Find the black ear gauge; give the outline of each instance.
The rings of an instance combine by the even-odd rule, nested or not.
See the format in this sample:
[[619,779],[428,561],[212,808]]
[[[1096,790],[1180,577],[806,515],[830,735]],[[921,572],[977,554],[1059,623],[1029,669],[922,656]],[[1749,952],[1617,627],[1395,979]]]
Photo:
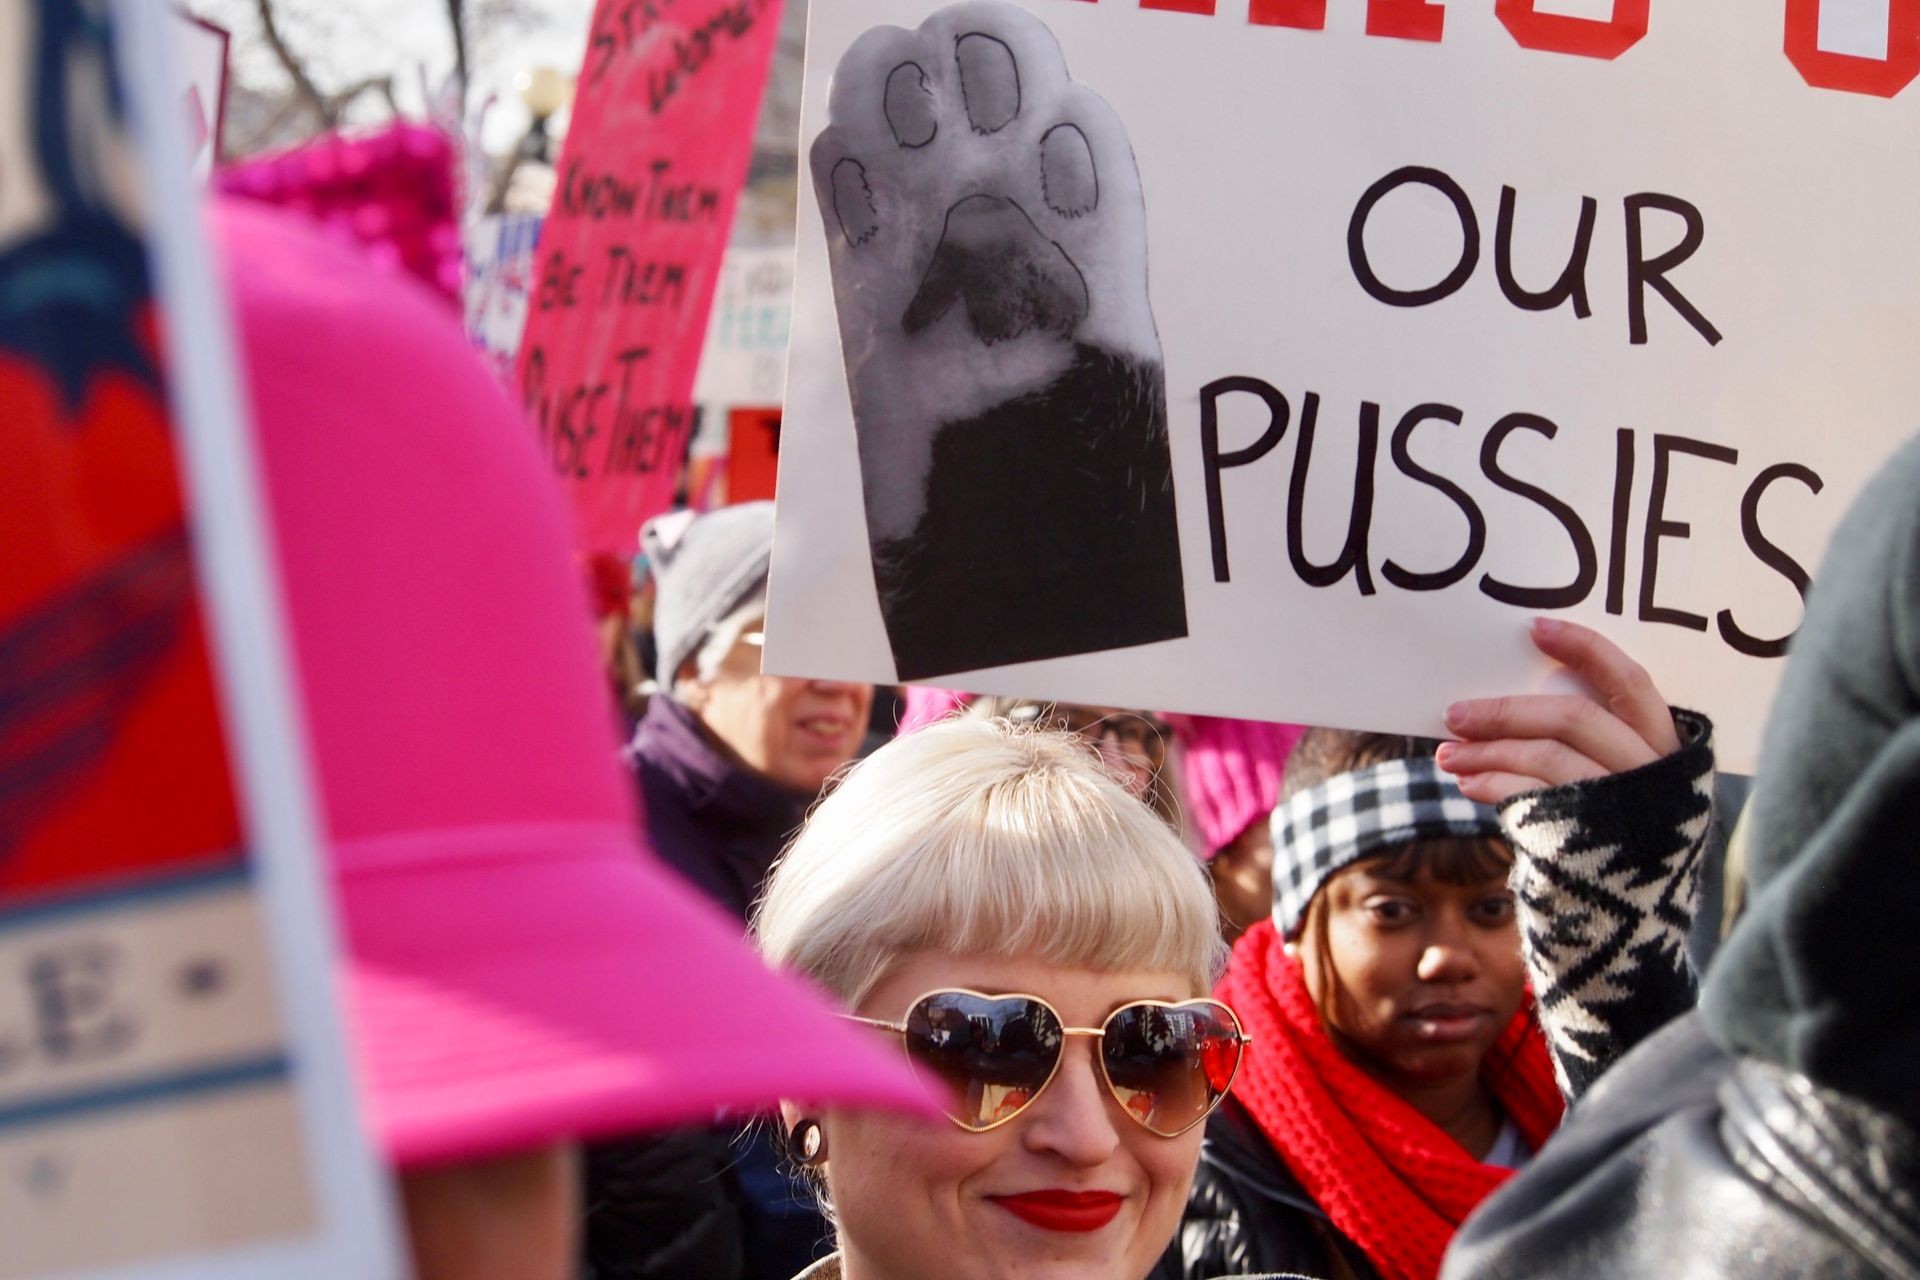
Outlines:
[[795,1123],[787,1135],[787,1146],[790,1157],[802,1167],[815,1167],[824,1162],[827,1155],[826,1135],[818,1121],[811,1118],[802,1118]]

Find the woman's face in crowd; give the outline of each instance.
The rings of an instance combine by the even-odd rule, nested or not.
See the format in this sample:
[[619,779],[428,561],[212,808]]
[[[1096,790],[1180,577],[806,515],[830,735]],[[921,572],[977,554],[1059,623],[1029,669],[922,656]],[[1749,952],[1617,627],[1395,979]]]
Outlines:
[[[1158,1137],[1127,1117],[1105,1086],[1095,1059],[1097,1038],[1069,1036],[1055,1078],[1017,1118],[987,1133],[970,1133],[943,1119],[927,1121],[874,1112],[839,1111],[828,1113],[826,1177],[837,1217],[847,1280],[1142,1280],[1160,1257],[1177,1226],[1196,1166],[1204,1125],[1173,1138]],[[1195,996],[1186,977],[1167,973],[1107,973],[1061,968],[1039,960],[918,953],[896,966],[858,1010],[863,1015],[896,1022],[919,996],[941,987],[1038,995],[1054,1006],[1069,1027],[1098,1027],[1116,1007],[1141,999],[1179,1001]],[[1030,1195],[1048,1193],[1092,1195],[1082,1203],[1117,1206],[1110,1220],[1073,1230],[1033,1222]]]
[[[1297,949],[1309,991],[1342,1051],[1390,1086],[1433,1084],[1477,1073],[1481,1060],[1519,1008],[1525,980],[1512,897],[1505,882],[1511,853],[1499,845],[1497,857],[1483,857],[1486,873],[1455,884],[1433,876],[1433,856],[1417,858],[1411,875],[1394,875],[1396,858],[1372,859],[1346,868],[1325,883]],[[1430,853],[1452,844],[1476,842],[1433,841],[1421,847]]]
[[[761,647],[745,637],[734,646],[712,680],[699,684],[685,700],[707,727],[750,768],[790,791],[810,796],[820,792],[828,777],[854,757],[866,735],[874,689],[870,684],[767,676],[760,673]],[[756,623],[747,634],[755,636],[761,629]]]

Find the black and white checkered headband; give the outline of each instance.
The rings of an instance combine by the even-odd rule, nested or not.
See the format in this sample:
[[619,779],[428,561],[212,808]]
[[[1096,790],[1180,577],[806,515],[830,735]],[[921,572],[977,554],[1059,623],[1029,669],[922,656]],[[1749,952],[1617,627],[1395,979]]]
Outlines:
[[1290,797],[1272,816],[1274,855],[1274,919],[1284,936],[1294,938],[1302,925],[1309,903],[1322,884],[1343,867],[1391,847],[1419,840],[1453,837],[1503,837],[1494,808],[1464,797],[1454,779],[1440,770],[1430,757],[1418,757],[1391,761],[1338,775]]

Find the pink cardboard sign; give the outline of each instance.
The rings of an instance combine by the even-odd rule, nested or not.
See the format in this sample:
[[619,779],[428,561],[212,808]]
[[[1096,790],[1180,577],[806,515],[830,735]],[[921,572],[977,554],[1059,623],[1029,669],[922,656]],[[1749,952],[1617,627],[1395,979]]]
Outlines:
[[669,505],[693,420],[691,393],[707,318],[752,144],[752,131],[779,23],[780,0],[600,0],[593,19],[572,125],[559,161],[555,194],[536,257],[530,312],[518,364],[518,386],[548,459],[571,491],[582,548],[631,554],[641,522]]

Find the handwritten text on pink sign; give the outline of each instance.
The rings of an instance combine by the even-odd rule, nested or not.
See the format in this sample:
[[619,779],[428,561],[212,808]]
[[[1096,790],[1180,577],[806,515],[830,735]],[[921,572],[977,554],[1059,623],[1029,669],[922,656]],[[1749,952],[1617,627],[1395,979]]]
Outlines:
[[751,150],[752,132],[779,21],[781,0],[603,0],[596,8],[570,133],[558,166],[556,191],[538,251],[531,307],[518,370],[519,388],[549,460],[570,487],[584,549],[631,554],[640,522],[668,506],[693,418],[691,391],[722,255]]

